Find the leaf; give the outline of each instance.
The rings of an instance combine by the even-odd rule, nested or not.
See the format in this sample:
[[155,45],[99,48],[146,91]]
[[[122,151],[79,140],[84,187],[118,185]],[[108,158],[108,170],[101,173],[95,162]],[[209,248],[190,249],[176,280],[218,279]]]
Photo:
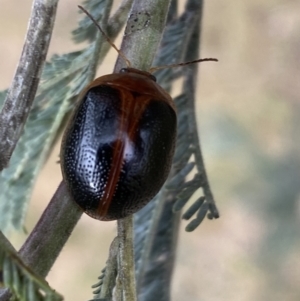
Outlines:
[[[77,28],[72,32],[73,36],[73,40],[77,43],[80,43],[85,41],[92,42],[96,40],[97,29],[91,20],[88,16],[84,15],[84,16],[80,21]],[[102,21],[103,16],[108,16],[112,5],[113,1],[109,0],[88,0],[83,3],[83,7],[88,11],[91,12],[96,21],[99,23]],[[79,13],[81,14],[83,13],[80,9]]]
[[[177,145],[171,172],[167,181],[155,199],[135,215],[135,242],[136,268],[139,300],[144,301],[170,301],[170,284],[173,268],[180,215],[179,211],[195,192],[205,185],[207,180],[203,163],[199,161],[198,153],[200,146],[197,137],[197,128],[195,123],[191,123],[191,117],[194,113],[194,97],[190,97],[194,90],[187,94],[187,85],[183,85],[183,93],[174,99],[177,108],[178,120]],[[192,39],[194,32],[200,33],[197,26],[200,21],[201,3],[194,2],[194,7],[198,7],[198,11],[194,10],[185,13],[166,28],[159,53],[154,66],[180,62],[187,57],[188,50],[194,46]],[[209,195],[210,190],[206,190],[203,197],[185,213],[182,217],[191,217],[194,213],[196,217],[187,227],[188,231],[194,230],[201,222],[209,210],[215,210],[212,194]],[[171,69],[165,69],[156,73],[158,83],[168,90],[172,89],[172,81],[180,76],[187,80],[189,72]],[[194,179],[189,181],[188,176],[196,171]],[[209,217],[217,217],[209,213]],[[197,161],[195,158],[197,150]],[[191,1],[187,1],[188,6]],[[173,211],[175,203],[175,213]],[[187,58],[190,60],[195,58]]]
[[35,274],[31,269],[26,266],[20,258],[17,253],[9,243],[3,234],[0,231],[0,264],[3,281],[4,286],[9,288],[15,300],[46,301],[59,301],[63,299],[62,296],[57,293],[48,285],[46,281]]
[[1,108],[3,104],[6,96],[7,90],[3,90],[5,91],[0,91],[0,106]]
[[[182,62],[185,53],[184,49],[188,43],[187,42],[190,36],[191,28],[194,23],[194,15],[190,13],[186,14],[182,14],[182,16],[167,26],[161,42],[161,45],[157,55],[154,61],[153,66],[160,66],[172,64],[179,62]],[[179,76],[174,74],[174,69],[170,68],[165,68],[167,69],[162,69],[154,73],[158,83],[166,90],[169,91],[171,87],[172,80],[173,80]]]
[[112,300],[113,292],[113,288],[114,288],[116,284],[117,272],[117,255],[119,247],[119,241],[117,236],[112,242],[110,247],[109,256],[109,257],[106,263],[106,268],[102,269],[101,274],[98,278],[100,281],[96,284],[92,286],[92,288],[96,288],[96,291],[93,291],[94,297],[93,295],[93,300]]
[[[61,57],[57,56],[52,59],[52,64],[48,63],[45,67],[45,79],[43,78],[42,85],[35,100],[23,133],[10,161],[9,167],[2,172],[0,176],[0,229],[6,233],[13,227],[18,229],[22,225],[27,208],[33,185],[40,169],[44,163],[52,146],[58,135],[61,125],[66,114],[70,110],[71,105],[79,91],[71,86],[71,82],[80,82],[86,86],[86,68],[83,64],[80,70],[78,66],[70,63],[73,61],[74,53]],[[77,61],[85,60],[87,53],[91,53],[90,48],[77,55]],[[69,64],[69,72],[73,74],[73,78],[67,77],[66,66],[67,61]],[[56,73],[61,74],[61,81],[57,81]],[[60,66],[59,61],[64,62]]]
[[[49,62],[45,64],[40,87],[22,135],[10,161],[10,166],[0,174],[0,229],[7,234],[12,229],[20,229],[23,224],[24,218],[35,180],[48,155],[59,135],[65,117],[75,103],[76,97],[88,83],[90,79],[89,66],[86,62],[91,62],[92,58],[98,60],[95,56],[94,52],[98,52],[96,42],[82,50],[58,56],[54,55]],[[86,2],[87,6],[90,2],[93,6],[97,1],[91,0]],[[103,14],[103,11],[97,10],[97,12]],[[0,94],[0,99],[4,92]]]
[[[174,238],[176,241],[179,219],[179,214],[172,213],[172,209],[176,195],[180,190],[185,181],[186,177],[194,166],[194,163],[189,164],[188,161],[192,153],[186,150],[189,155],[178,158],[165,185],[154,199],[145,207],[135,214],[134,224],[137,285],[139,300],[145,301],[150,300],[169,300],[169,292],[170,282],[174,257]],[[195,19],[193,14],[183,14],[182,16],[167,26],[161,43],[161,47],[156,60],[154,66],[174,63],[181,61],[185,54],[182,50],[182,45],[188,44],[191,28]],[[178,74],[174,69],[167,69],[156,72],[157,82],[167,90],[171,89],[172,81],[177,78]],[[186,126],[178,131],[181,141],[176,148],[176,153],[188,144],[187,150],[191,142],[185,132]],[[187,110],[178,110],[178,127],[188,120]],[[186,106],[185,95],[181,95],[176,98],[179,106]],[[181,170],[183,171],[179,176],[176,172]]]

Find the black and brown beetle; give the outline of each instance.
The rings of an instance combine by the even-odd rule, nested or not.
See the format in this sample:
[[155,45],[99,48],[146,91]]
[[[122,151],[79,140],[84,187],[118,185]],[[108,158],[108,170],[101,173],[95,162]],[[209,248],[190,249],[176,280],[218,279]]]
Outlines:
[[[63,137],[61,149],[61,167],[64,181],[73,199],[91,217],[101,220],[114,220],[122,218],[134,213],[147,204],[158,192],[166,180],[170,170],[175,147],[176,135],[176,110],[172,99],[169,94],[158,85],[155,78],[151,73],[128,67],[123,69],[118,73],[106,75],[95,79],[81,94],[78,104],[73,113]],[[97,27],[103,32],[96,22]],[[83,9],[91,18],[95,22],[91,16]],[[183,63],[175,66],[187,64]]]

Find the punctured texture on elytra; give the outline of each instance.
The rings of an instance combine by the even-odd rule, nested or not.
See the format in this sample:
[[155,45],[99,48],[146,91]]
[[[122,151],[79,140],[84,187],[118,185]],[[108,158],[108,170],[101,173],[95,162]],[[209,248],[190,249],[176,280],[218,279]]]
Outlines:
[[113,220],[122,218],[134,213],[147,204],[158,192],[164,183],[170,170],[175,147],[176,133],[176,112],[171,97],[155,82],[155,78],[149,73],[129,68],[120,73],[103,76],[93,81],[81,95],[79,103],[74,111],[64,135],[61,151],[61,165],[64,180],[73,199],[91,217],[101,220]]

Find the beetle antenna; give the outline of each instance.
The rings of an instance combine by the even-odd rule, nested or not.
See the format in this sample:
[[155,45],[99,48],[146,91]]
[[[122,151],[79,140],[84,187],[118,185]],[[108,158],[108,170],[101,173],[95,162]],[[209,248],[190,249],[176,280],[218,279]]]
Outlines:
[[154,67],[150,68],[149,73],[152,73],[158,70],[168,68],[172,68],[180,66],[190,65],[191,64],[203,62],[207,61],[211,61],[218,62],[218,59],[214,58],[205,58],[203,59],[199,59],[187,62],[174,64],[161,66]]
[[92,15],[84,8],[82,6],[78,5],[78,8],[82,10],[91,20],[96,26],[105,38],[110,45],[116,50],[121,57],[125,60],[127,67],[131,67],[131,63],[130,62],[126,57],[115,45],[109,38],[98,23]]

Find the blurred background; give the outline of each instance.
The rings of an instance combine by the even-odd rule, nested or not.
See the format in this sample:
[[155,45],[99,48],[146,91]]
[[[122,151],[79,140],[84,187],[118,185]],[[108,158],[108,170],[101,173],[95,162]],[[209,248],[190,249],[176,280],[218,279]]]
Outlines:
[[[201,57],[218,57],[219,63],[208,63],[200,65],[197,105],[198,118],[203,155],[205,159],[207,171],[221,215],[221,219],[212,221],[207,220],[193,233],[184,233],[185,222],[182,223],[177,259],[172,288],[174,301],[190,300],[221,301],[249,301],[278,300],[295,301],[300,299],[300,234],[300,148],[299,144],[300,114],[300,2],[293,0],[233,0],[223,1],[211,0],[205,2],[202,26]],[[82,301],[92,299],[92,286],[106,261],[109,245],[116,232],[116,223],[99,222],[83,216],[48,277],[49,284],[64,296],[66,300]],[[0,90],[8,88],[21,52],[31,6],[31,0],[0,0]],[[62,178],[57,162],[59,151],[59,145],[54,150],[37,183],[27,217],[26,228],[30,233]],[[77,6],[80,2],[69,0],[61,0],[48,57],[55,53],[61,54],[79,49],[84,45],[74,45],[70,38],[70,33],[78,21]],[[112,52],[98,72],[100,76],[113,70],[116,54]],[[27,234],[14,234],[13,241],[17,249],[23,242]]]

